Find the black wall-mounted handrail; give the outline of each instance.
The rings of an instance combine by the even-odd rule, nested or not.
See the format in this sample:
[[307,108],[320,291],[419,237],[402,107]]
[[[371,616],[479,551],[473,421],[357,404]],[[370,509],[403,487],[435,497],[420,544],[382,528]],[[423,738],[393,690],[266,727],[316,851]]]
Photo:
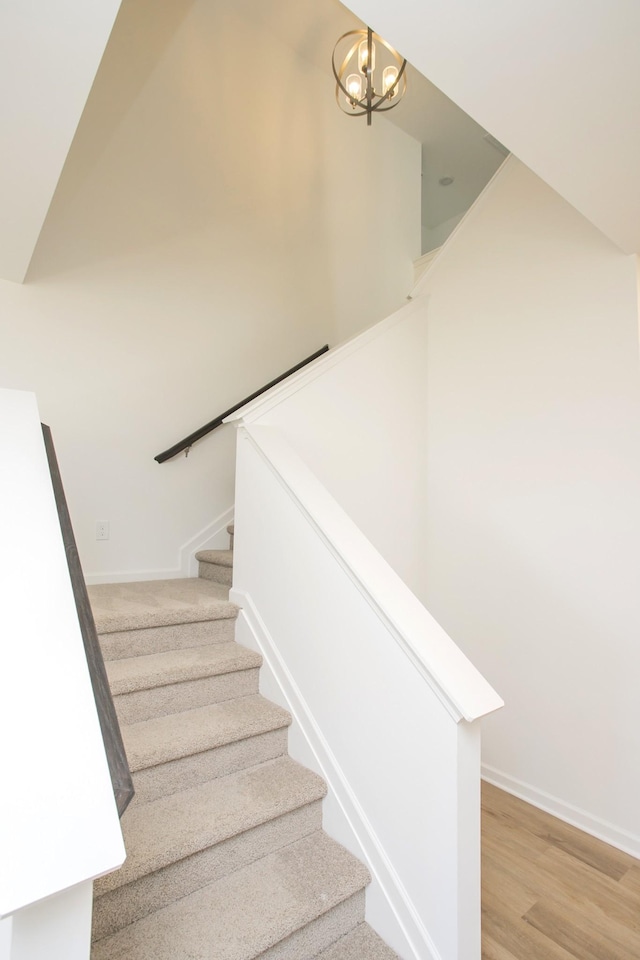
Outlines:
[[284,380],[328,351],[330,346],[325,345],[319,350],[235,405],[176,444],[154,457],[158,463],[162,463],[174,457],[182,451],[188,451],[193,444],[221,425],[226,418],[271,388]]
[[108,680],[74,536],[50,429],[47,425],[42,424],[45,446],[75,602],[98,715],[115,799],[120,818],[134,795],[134,788]]

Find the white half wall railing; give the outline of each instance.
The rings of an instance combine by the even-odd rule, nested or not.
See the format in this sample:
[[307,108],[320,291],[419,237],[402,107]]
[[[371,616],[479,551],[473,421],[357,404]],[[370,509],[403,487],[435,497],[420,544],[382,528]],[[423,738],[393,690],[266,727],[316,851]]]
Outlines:
[[118,867],[124,861],[125,851],[75,604],[35,396],[31,393],[4,389],[0,391],[0,433],[2,437],[0,484],[0,577],[4,588],[0,618],[3,641],[0,656],[0,717],[3,787],[0,796],[0,918],[13,915],[13,924],[4,923],[0,937],[0,960],[89,960],[92,879]]
[[480,718],[502,706],[502,701],[374,548],[276,428],[239,422],[235,515],[236,533],[233,598],[242,606],[237,639],[264,654],[261,690],[290,709],[294,718],[290,742],[291,755],[322,773],[330,786],[324,816],[325,830],[367,862],[373,878],[367,896],[367,921],[407,960],[480,960]]

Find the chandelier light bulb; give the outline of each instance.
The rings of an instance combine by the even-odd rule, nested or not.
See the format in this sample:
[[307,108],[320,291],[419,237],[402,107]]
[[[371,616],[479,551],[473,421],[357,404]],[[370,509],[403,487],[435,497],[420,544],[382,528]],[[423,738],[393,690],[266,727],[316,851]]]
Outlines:
[[369,56],[368,43],[369,43],[368,39],[364,39],[359,45],[358,50],[358,66],[361,73],[366,74],[369,69],[372,73],[375,69],[376,53],[375,44],[372,40],[371,42],[371,64],[368,63]]
[[346,82],[346,87],[349,100],[352,106],[355,106],[356,102],[362,99],[363,93],[363,80],[362,76],[354,73],[349,75]]
[[[398,68],[394,65],[390,65],[385,67],[382,74],[383,94],[386,95],[394,86],[398,78]],[[389,94],[389,100],[396,96],[397,92],[397,87]]]

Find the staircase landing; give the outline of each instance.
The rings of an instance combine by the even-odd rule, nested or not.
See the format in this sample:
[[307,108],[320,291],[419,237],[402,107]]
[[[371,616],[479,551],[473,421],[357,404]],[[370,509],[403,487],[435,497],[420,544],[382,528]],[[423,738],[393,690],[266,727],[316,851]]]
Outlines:
[[228,600],[229,588],[222,584],[199,578],[189,578],[109,584],[89,585],[88,591],[96,625],[99,634],[135,629],[217,619],[235,618],[239,609]]

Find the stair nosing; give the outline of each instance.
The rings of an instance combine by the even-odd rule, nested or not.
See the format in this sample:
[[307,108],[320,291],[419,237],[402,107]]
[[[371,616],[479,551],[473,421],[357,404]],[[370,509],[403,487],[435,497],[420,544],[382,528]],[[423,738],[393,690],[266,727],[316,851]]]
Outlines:
[[337,941],[317,955],[316,960],[345,960],[345,958],[363,960],[371,955],[370,951],[373,947],[376,957],[384,956],[385,960],[400,960],[397,954],[376,932],[367,922],[363,921]]
[[[291,725],[291,716],[287,711],[257,694],[213,704],[176,714],[170,714],[122,726],[122,733],[131,771],[134,773],[187,757],[193,756]],[[223,739],[218,739],[214,736],[202,740],[194,747],[193,740],[190,747],[186,736],[178,749],[174,741],[163,740],[161,749],[153,751],[149,748],[143,750],[133,747],[129,731],[135,731],[134,735],[147,734],[152,736],[155,729],[160,730],[165,726],[171,725],[174,732],[179,731],[181,725],[185,725],[194,713],[204,718],[209,714],[226,714],[234,708],[233,704],[240,704],[249,700],[257,706],[263,707],[262,714],[266,721],[251,729],[251,723],[242,727],[242,720],[237,721],[236,732],[241,731],[241,735],[229,737],[226,732]]]
[[[107,960],[111,957],[137,956],[145,960],[170,960],[176,956],[173,944],[169,942],[168,929],[178,936],[185,956],[197,956],[203,960],[250,960],[259,956],[362,892],[370,880],[369,871],[351,854],[320,830],[309,836],[284,847],[178,900],[96,943],[96,957]],[[262,887],[261,910],[237,910],[244,922],[242,930],[230,911],[246,898],[239,893],[247,888]],[[284,870],[294,871],[296,893],[290,892],[290,900],[278,909],[277,897],[283,889],[280,877]],[[222,945],[215,935],[223,929],[234,929],[235,943]],[[258,930],[251,928],[258,912],[261,919],[271,907],[271,918]],[[295,902],[302,881],[306,881],[307,895],[303,902]],[[226,917],[219,919],[216,930],[214,918],[221,908],[227,908]],[[204,953],[199,938],[205,936],[205,923],[208,948]]]
[[228,599],[228,589],[224,586],[197,577],[152,581],[141,581],[122,584],[98,584],[87,587],[98,634],[102,635],[163,626],[179,626],[184,623],[194,623],[236,618],[240,608]]
[[238,644],[234,640],[142,655],[104,662],[113,697],[211,677],[260,668],[262,662],[261,655]]
[[195,555],[195,559],[200,563],[207,563],[227,568],[233,568],[233,563],[234,555],[232,550],[200,550]]
[[190,610],[160,611],[148,614],[134,614],[102,615],[95,618],[96,629],[99,636],[155,627],[172,626],[179,626],[184,623],[206,622],[226,619],[235,620],[240,610],[238,606],[228,601],[225,605],[225,609],[219,611],[194,609]]
[[[135,841],[130,841],[127,859],[120,869],[96,881],[96,897],[142,879],[171,865],[270,822],[309,804],[323,799],[328,790],[323,778],[285,756],[139,805],[132,810],[124,824],[125,842],[128,830],[135,829],[138,820],[155,825],[152,841],[141,851],[135,850]],[[262,791],[274,777],[276,782],[272,795],[256,808],[255,803],[250,810],[238,807],[238,784],[250,794],[252,787],[261,786]],[[176,823],[176,812],[183,806],[192,812],[194,801],[203,804],[203,800],[213,809],[209,812],[200,811],[201,818],[189,822],[189,829],[171,830]],[[217,818],[211,823],[216,804]],[[290,790],[295,783],[296,791]]]

